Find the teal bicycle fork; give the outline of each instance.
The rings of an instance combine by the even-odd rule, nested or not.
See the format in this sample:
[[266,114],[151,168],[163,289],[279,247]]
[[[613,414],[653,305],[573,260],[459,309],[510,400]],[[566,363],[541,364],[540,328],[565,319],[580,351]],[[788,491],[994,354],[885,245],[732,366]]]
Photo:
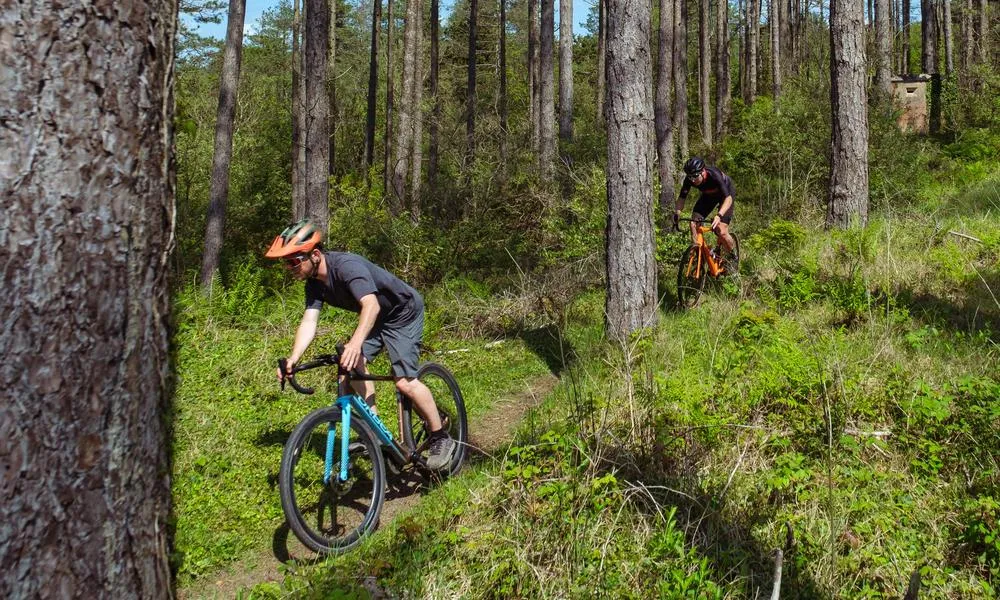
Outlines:
[[[338,480],[342,483],[348,480],[350,433],[352,414],[352,408],[362,420],[366,422],[375,433],[384,449],[388,450],[387,457],[399,466],[405,465],[411,459],[409,452],[400,447],[384,424],[363,399],[357,394],[347,394],[338,398],[335,404],[341,408],[340,464],[338,476]],[[337,445],[337,430],[336,423],[330,422],[328,428],[325,457],[324,478],[324,484],[329,484],[334,468],[334,456]]]

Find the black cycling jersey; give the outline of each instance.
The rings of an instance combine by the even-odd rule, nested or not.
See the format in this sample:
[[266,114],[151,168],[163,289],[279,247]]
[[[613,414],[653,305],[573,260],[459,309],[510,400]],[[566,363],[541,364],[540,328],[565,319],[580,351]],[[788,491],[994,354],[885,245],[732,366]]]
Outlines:
[[686,198],[691,187],[696,187],[700,192],[698,203],[699,207],[709,206],[708,211],[716,207],[720,207],[727,196],[731,196],[735,200],[733,184],[731,178],[713,165],[706,167],[707,175],[701,184],[695,185],[687,178],[685,178],[679,195],[681,202]]

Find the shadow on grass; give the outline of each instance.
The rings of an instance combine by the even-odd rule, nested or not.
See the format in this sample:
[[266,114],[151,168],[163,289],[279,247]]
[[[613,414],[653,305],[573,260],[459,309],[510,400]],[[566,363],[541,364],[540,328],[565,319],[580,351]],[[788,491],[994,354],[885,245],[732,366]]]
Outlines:
[[546,325],[548,326],[520,332],[520,336],[530,350],[544,361],[549,369],[554,375],[558,376],[576,360],[576,354],[570,341],[564,337],[560,328],[553,324]]
[[943,298],[927,292],[907,288],[898,292],[896,298],[898,303],[906,307],[914,318],[928,325],[943,326],[955,332],[974,334],[980,331],[986,331],[995,339],[1000,331],[1000,307],[992,294],[1000,294],[1000,273],[984,274],[985,283],[977,277],[966,290],[963,298],[957,299]]

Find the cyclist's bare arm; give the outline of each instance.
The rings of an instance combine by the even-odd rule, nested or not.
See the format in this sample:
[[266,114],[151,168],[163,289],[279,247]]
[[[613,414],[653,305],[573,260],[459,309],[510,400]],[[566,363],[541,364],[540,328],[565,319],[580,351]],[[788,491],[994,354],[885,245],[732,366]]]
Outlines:
[[[289,371],[296,364],[308,347],[314,338],[317,330],[320,309],[307,309],[304,314],[296,331],[292,352],[287,361]],[[283,375],[279,369],[278,374],[279,380],[283,379]]]
[[345,346],[341,359],[341,365],[349,370],[361,367],[363,362],[362,355],[362,345],[375,324],[380,308],[375,294],[367,294],[358,300],[361,307],[358,324],[352,336]]

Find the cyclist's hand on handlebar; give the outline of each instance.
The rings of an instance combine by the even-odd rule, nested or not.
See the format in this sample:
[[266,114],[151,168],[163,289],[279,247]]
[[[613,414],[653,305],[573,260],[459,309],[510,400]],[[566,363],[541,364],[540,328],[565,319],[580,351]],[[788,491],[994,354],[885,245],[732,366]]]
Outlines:
[[713,219],[711,223],[711,228],[712,230],[716,230],[721,221],[721,216],[717,214]]
[[295,362],[290,359],[285,359],[285,369],[283,372],[280,365],[276,370],[278,381],[283,384],[286,378],[291,375]]
[[361,345],[349,341],[344,347],[340,357],[340,363],[343,368],[349,371],[359,368],[363,365],[363,357]]

